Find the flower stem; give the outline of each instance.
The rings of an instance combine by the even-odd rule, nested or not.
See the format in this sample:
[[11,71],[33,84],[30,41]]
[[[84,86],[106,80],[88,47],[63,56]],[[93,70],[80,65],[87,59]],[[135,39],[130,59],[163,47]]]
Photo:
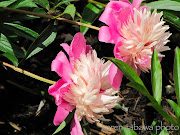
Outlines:
[[88,0],[89,3],[92,3],[100,5],[104,7],[106,7],[106,4],[101,3],[94,0]]
[[7,7],[0,7],[1,8],[5,10],[16,12],[30,15],[37,16],[44,18],[51,19],[55,19],[67,22],[68,23],[74,24],[87,27],[92,29],[100,31],[99,30],[100,28],[95,26],[79,22],[71,20],[70,20],[63,18],[59,17],[57,18],[51,15],[40,14],[38,13],[28,11],[17,9],[15,9]]
[[18,72],[33,78],[43,82],[45,82],[49,84],[53,84],[57,82],[44,78],[29,72],[20,68],[18,68],[14,66],[4,62],[0,62],[2,65],[10,68]]

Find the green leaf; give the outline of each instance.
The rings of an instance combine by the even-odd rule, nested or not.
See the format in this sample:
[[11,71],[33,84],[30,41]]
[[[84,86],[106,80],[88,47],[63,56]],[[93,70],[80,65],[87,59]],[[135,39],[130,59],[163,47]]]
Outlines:
[[174,68],[174,77],[175,87],[177,99],[178,104],[180,107],[180,51],[179,47],[176,47],[175,52]]
[[123,127],[121,131],[121,135],[136,135],[138,134],[134,131],[128,128],[124,127]]
[[142,94],[146,96],[150,101],[157,104],[157,102],[153,96],[151,96],[146,88],[140,84],[139,84],[136,82],[131,82],[127,84],[127,86],[131,87],[137,90]]
[[31,57],[39,52],[49,45],[55,40],[57,33],[58,32],[52,32],[52,33],[44,42],[31,52],[27,58],[27,59]]
[[[92,24],[98,17],[103,10],[105,8],[102,6],[98,6],[100,5],[88,3],[84,9],[82,15],[82,17],[81,22],[87,24]],[[89,28],[88,27],[80,26],[80,32],[84,34],[87,32]]]
[[180,117],[180,107],[173,101],[169,99],[166,99],[167,101],[171,106],[175,113],[177,118],[179,119]]
[[34,8],[32,7],[37,7],[37,5],[31,0],[19,0],[15,2],[9,7],[12,8],[16,8],[27,7]]
[[9,53],[13,55],[14,55],[19,58],[23,58],[25,55],[24,51],[19,47],[14,44],[9,42],[9,41],[5,35],[1,34],[0,41],[0,51],[7,53]]
[[24,37],[30,40],[34,41],[34,39],[38,38],[39,34],[34,31],[30,29],[25,27],[18,24],[8,23],[4,23],[4,27],[9,30],[20,36]]
[[153,9],[164,9],[169,10],[180,11],[180,3],[175,1],[156,1],[146,4],[146,6],[149,6]]
[[4,53],[1,55],[9,59],[13,64],[13,65],[17,67],[18,65],[18,60],[15,55],[11,54],[13,53],[5,52],[7,53]]
[[74,115],[75,111],[75,108],[73,111],[69,113],[69,114],[66,118],[56,130],[53,134],[53,135],[61,131],[70,121]]
[[28,49],[25,57],[21,62],[25,60],[27,57],[28,59],[28,57],[32,52],[34,50],[46,40],[51,34],[54,29],[53,30],[54,26],[53,24],[49,24],[42,32],[38,38],[32,43]]
[[64,4],[71,4],[68,2],[76,1],[78,0],[66,0],[59,2],[56,6],[55,4],[55,8],[59,7]]
[[71,4],[67,6],[64,11],[61,15],[68,14],[72,17],[73,21],[74,20],[74,16],[75,16],[76,9],[74,5],[75,4]]
[[168,22],[175,26],[177,30],[179,30],[180,32],[180,18],[174,14],[170,13],[171,12],[164,11],[163,14],[164,19]]
[[160,104],[154,103],[148,103],[149,106],[151,106],[160,114],[167,120],[165,121],[170,121],[172,124],[177,125],[177,121],[171,116],[166,113],[163,109],[162,106],[158,105]]
[[108,59],[116,65],[123,73],[130,81],[135,82],[136,82],[144,87],[145,87],[144,84],[138,75],[129,65],[122,61],[114,58],[109,57],[105,57]]
[[151,76],[152,82],[153,96],[157,101],[159,105],[161,104],[162,92],[162,71],[160,63],[157,52],[154,50],[153,53],[151,61]]
[[8,1],[4,1],[0,2],[0,7],[6,7],[10,5],[16,1],[18,0],[6,0]]
[[169,135],[168,130],[167,132],[166,128],[163,128],[163,129],[160,133],[159,135]]
[[35,3],[48,10],[50,9],[49,2],[48,0],[33,0]]

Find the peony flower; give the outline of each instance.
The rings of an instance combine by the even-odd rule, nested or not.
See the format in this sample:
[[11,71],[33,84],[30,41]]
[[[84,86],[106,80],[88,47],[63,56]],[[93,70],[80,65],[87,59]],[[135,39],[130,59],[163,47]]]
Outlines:
[[146,6],[140,7],[140,5],[142,0],[134,0],[132,4],[127,0],[123,0],[121,1],[112,1],[107,5],[105,10],[101,17],[100,16],[100,21],[105,23],[109,26],[101,26],[99,34],[99,40],[104,42],[111,43],[115,44],[114,52],[115,58],[122,60],[128,64],[139,74],[141,70],[143,71],[147,71],[151,69],[151,59],[154,48],[156,50],[160,59],[164,56],[160,53],[169,49],[170,48],[164,45],[169,41],[168,39],[171,34],[169,32],[165,32],[169,29],[169,26],[165,25],[163,19],[161,19],[162,13],[158,13],[155,9],[151,15],[151,8]]
[[[109,61],[105,62],[103,59],[99,59],[95,50],[92,50],[91,45],[86,45],[86,41],[84,37],[81,33],[77,33],[74,38],[70,46],[64,43],[61,45],[69,56],[70,62],[64,53],[60,52],[52,63],[52,71],[56,71],[58,75],[62,77],[61,79],[49,88],[49,94],[54,96],[56,104],[58,108],[54,118],[54,124],[57,125],[61,124],[62,122],[75,107],[76,109],[75,114],[71,126],[71,134],[76,135],[83,134],[79,121],[84,118],[91,123],[101,120],[107,120],[103,116],[103,114],[108,114],[112,112],[112,108],[121,100],[118,96],[114,96],[119,90],[113,87],[120,84],[122,78],[114,78],[116,75],[116,71],[110,70],[111,62]],[[116,83],[110,83],[110,80],[116,80]]]

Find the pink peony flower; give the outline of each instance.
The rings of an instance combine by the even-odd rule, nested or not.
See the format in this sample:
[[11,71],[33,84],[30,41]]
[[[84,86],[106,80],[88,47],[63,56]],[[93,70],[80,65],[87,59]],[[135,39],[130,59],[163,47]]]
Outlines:
[[170,48],[164,45],[169,41],[167,40],[171,34],[165,31],[169,29],[169,26],[165,25],[163,19],[161,19],[163,13],[157,13],[155,9],[151,15],[150,7],[144,7],[146,6],[140,7],[140,5],[142,0],[134,0],[132,4],[127,0],[122,0],[120,1],[112,1],[107,5],[105,10],[101,17],[100,16],[100,21],[105,23],[109,26],[101,26],[99,33],[99,40],[104,42],[111,43],[115,44],[114,53],[115,57],[126,62],[128,64],[133,68],[134,68],[137,73],[140,74],[140,70],[147,71],[151,69],[151,57],[154,48],[158,53],[160,59],[164,56],[160,52],[168,50]]
[[[56,104],[58,107],[56,114],[54,118],[54,124],[57,125],[61,124],[62,122],[75,107],[76,109],[75,114],[71,126],[71,134],[75,135],[79,135],[83,134],[79,121],[84,117],[91,123],[101,120],[107,120],[103,116],[103,114],[108,114],[112,112],[112,108],[121,100],[119,97],[114,95],[119,91],[115,87],[120,85],[122,77],[117,78],[117,71],[112,70],[113,66],[110,71],[111,61],[106,62],[102,59],[98,58],[95,50],[92,50],[91,45],[86,45],[86,41],[84,37],[81,33],[77,33],[74,38],[70,46],[64,43],[61,45],[69,56],[70,62],[64,53],[60,52],[52,63],[52,71],[56,71],[58,75],[62,77],[61,79],[49,88],[49,94],[54,96]],[[110,80],[113,80],[112,83],[110,83]]]

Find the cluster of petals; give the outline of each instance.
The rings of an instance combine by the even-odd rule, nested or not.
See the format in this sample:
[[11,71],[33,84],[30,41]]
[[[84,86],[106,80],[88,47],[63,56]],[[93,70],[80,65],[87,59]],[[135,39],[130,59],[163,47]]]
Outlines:
[[70,46],[65,43],[61,44],[61,45],[67,53],[69,57],[69,61],[63,51],[60,51],[53,62],[51,67],[52,71],[56,71],[61,78],[61,79],[57,81],[54,85],[50,86],[49,91],[50,95],[54,96],[56,104],[58,107],[54,119],[54,124],[57,125],[61,124],[64,119],[68,116],[69,112],[73,112],[71,111],[76,108],[74,117],[71,124],[71,134],[75,135],[79,135],[83,134],[79,121],[84,118],[91,123],[101,120],[108,120],[103,117],[103,114],[108,114],[112,112],[112,108],[122,99],[115,95],[119,90],[116,86],[120,86],[121,80],[123,78],[117,78],[117,73],[110,61],[105,62],[104,60],[97,57],[96,51],[92,49],[90,45],[86,45],[86,41],[84,37],[81,33],[77,33],[74,37],[73,41],[72,41]]
[[99,34],[99,40],[103,42],[115,44],[114,50],[114,54],[116,58],[122,60],[128,64],[139,74],[141,70],[143,71],[147,71],[151,69],[151,59],[154,48],[156,50],[160,59],[164,56],[160,53],[169,49],[169,47],[164,45],[169,41],[168,39],[171,34],[169,32],[165,32],[169,29],[169,26],[165,25],[162,16],[162,12],[158,14],[155,9],[151,15],[151,7],[144,6],[140,7],[142,0],[134,0],[132,4],[127,0],[113,1],[111,0],[106,7],[104,11],[99,20],[103,22],[109,26],[101,26]]

